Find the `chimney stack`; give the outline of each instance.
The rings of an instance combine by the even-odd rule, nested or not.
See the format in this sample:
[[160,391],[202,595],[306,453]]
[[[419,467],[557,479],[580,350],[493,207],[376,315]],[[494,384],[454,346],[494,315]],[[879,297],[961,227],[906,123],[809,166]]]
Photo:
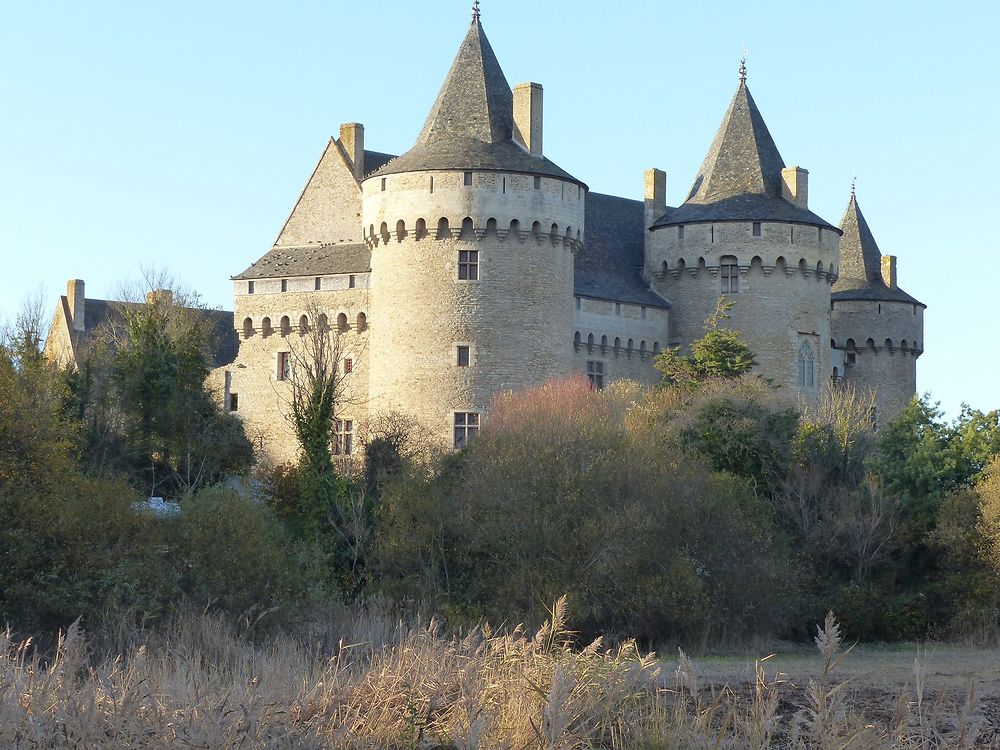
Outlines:
[[666,199],[667,177],[666,173],[659,169],[653,168],[645,171],[644,176],[644,223],[646,230],[666,212]]
[[146,304],[151,305],[158,303],[168,306],[172,305],[173,301],[172,291],[167,289],[158,289],[153,291],[147,292],[146,297]]
[[808,209],[808,171],[796,166],[791,166],[782,170],[782,197],[791,202],[796,206],[803,209]]
[[340,141],[350,160],[353,168],[355,178],[359,181],[363,179],[365,174],[364,155],[364,126],[359,123],[343,123],[340,128]]
[[897,257],[892,255],[883,255],[881,258],[881,270],[882,278],[886,286],[892,289],[897,289]]
[[85,282],[80,279],[73,279],[68,281],[67,286],[67,296],[68,306],[71,317],[70,325],[72,330],[80,332],[85,331]]
[[529,82],[516,85],[513,89],[513,115],[515,127],[515,136],[529,151],[534,156],[542,156],[543,110],[543,90],[541,84]]

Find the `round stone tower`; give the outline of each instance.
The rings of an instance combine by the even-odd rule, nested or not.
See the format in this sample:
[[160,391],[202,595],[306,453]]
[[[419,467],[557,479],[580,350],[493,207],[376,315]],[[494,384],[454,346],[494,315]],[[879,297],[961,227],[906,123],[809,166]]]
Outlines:
[[477,13],[414,147],[367,177],[362,184],[364,238],[371,248],[372,319],[368,353],[371,368],[370,411],[396,409],[414,416],[429,432],[458,447],[477,430],[492,396],[503,389],[520,389],[572,371],[573,259],[583,239],[586,186],[542,156],[542,90],[538,84],[522,84],[512,92],[491,48]]
[[916,361],[923,351],[923,314],[926,306],[898,287],[896,275],[896,256],[882,256],[852,189],[850,200],[840,225],[843,235],[841,242],[841,274],[833,288],[831,317],[834,376],[865,390],[874,391],[876,396],[876,419],[880,424],[888,421],[906,406],[916,393]]
[[[672,339],[685,347],[703,335],[704,325],[721,295],[733,303],[728,326],[738,331],[757,357],[759,373],[781,387],[812,400],[818,397],[830,373],[830,286],[837,277],[839,230],[808,210],[807,171],[798,167],[786,167],[745,82],[745,68],[741,68],[740,84],[684,203],[652,219],[647,240],[646,273],[656,290],[671,302]],[[657,205],[657,196],[647,196],[647,204]]]

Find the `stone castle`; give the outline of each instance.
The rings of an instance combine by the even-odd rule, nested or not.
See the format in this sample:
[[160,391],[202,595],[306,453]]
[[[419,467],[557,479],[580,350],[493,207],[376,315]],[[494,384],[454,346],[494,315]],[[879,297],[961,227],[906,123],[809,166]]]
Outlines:
[[398,157],[366,149],[362,124],[346,123],[328,144],[271,250],[233,279],[239,355],[217,372],[227,408],[240,414],[270,460],[293,459],[297,449],[286,415],[292,396],[292,374],[305,337],[327,329],[336,340],[339,398],[336,451],[348,454],[367,417],[378,412],[399,411],[410,415],[432,435],[459,447],[479,429],[493,394],[581,372],[598,388],[616,379],[657,380],[653,359],[664,346],[685,346],[701,336],[720,295],[735,302],[728,325],[740,332],[757,357],[759,372],[794,396],[814,401],[831,378],[875,390],[879,420],[899,411],[915,393],[916,360],[923,350],[923,304],[897,287],[895,256],[882,256],[853,191],[839,229],[808,209],[808,171],[784,163],[747,86],[745,66],[741,67],[738,87],[690,190],[678,207],[667,206],[665,173],[646,171],[644,202],[589,192],[586,184],[543,156],[543,88],[535,82],[510,87],[483,30],[477,4],[470,27],[413,148]]

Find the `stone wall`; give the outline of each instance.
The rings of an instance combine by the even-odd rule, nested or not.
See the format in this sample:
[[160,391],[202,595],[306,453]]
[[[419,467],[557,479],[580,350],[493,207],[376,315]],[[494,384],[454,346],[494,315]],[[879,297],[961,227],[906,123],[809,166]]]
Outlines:
[[654,357],[667,344],[669,332],[669,311],[662,308],[622,303],[606,300],[576,297],[573,325],[574,357],[574,369],[585,374],[589,360],[603,363],[606,382],[627,379],[648,383],[656,383],[660,376],[653,366]]

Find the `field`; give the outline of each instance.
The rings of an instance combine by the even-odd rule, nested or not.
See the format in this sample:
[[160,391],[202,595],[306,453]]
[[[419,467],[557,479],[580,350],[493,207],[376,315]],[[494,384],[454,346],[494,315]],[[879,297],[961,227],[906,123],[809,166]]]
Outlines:
[[121,656],[99,657],[76,625],[66,632],[50,659],[23,642],[0,642],[0,747],[11,748],[566,748],[848,748],[1000,748],[1000,665],[996,651],[953,646],[857,648],[838,664],[842,649],[834,624],[828,623],[817,654],[799,646],[761,662],[746,657],[660,658],[640,653],[633,644],[569,646],[561,606],[554,607],[552,620],[537,632],[480,630],[462,637],[444,635],[436,623],[406,625],[371,612],[316,625],[307,638],[255,637],[210,616],[190,616],[154,632],[121,634]]

